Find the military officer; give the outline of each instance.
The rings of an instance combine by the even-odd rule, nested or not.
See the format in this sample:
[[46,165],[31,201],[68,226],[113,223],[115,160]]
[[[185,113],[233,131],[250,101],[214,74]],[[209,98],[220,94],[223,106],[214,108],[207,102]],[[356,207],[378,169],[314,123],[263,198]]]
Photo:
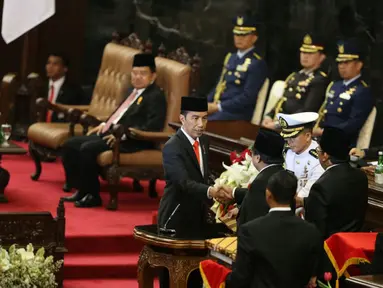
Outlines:
[[258,38],[257,30],[254,19],[246,16],[238,16],[235,20],[233,32],[234,34],[234,44],[238,50],[234,53],[228,53],[225,58],[221,74],[218,83],[208,96],[209,107],[209,120],[240,120],[251,121],[255,107],[258,94],[264,83],[267,77],[267,66],[264,60],[257,53],[254,46]]
[[342,130],[350,137],[352,146],[355,146],[359,132],[366,120],[373,107],[373,99],[369,86],[361,79],[361,70],[363,66],[363,61],[361,47],[355,39],[338,43],[338,55],[336,59],[340,76],[343,80],[335,82],[331,82],[328,87],[326,93],[326,100],[320,112],[321,117],[318,128],[314,129],[314,136],[321,136],[323,132],[322,127],[326,126],[331,127],[335,127]]
[[318,143],[312,139],[312,129],[315,122],[318,118],[318,113],[312,112],[301,112],[303,113],[289,114],[291,115],[279,113],[277,116],[281,129],[281,136],[284,137],[288,145],[285,157],[285,169],[293,172],[298,179],[298,186],[297,193],[298,197],[307,197],[311,187],[319,177],[323,174],[324,170],[320,164],[316,150]]
[[270,129],[275,129],[279,128],[279,123],[276,117],[279,112],[290,114],[301,112],[318,112],[325,98],[325,91],[329,81],[326,73],[321,70],[321,65],[326,57],[324,53],[325,48],[319,36],[312,34],[306,34],[303,39],[303,42],[300,48],[300,62],[303,69],[298,72],[294,72],[288,76],[285,82],[285,89],[284,94],[272,111],[264,118],[262,125]]

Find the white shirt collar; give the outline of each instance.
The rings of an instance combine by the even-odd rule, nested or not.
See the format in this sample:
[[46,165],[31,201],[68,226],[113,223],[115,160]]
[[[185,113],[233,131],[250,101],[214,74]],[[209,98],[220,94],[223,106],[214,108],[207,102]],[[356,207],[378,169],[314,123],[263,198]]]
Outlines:
[[199,141],[198,137],[197,139],[193,139],[183,128],[182,126],[181,129],[181,130],[187,138],[191,144],[192,145],[193,145],[195,141]]
[[144,91],[146,88],[142,88],[140,89],[136,89],[137,93],[136,97],[140,96]]
[[251,47],[243,51],[238,50],[237,53],[238,58],[240,58],[240,59],[249,52],[254,49],[254,46]]
[[344,79],[343,83],[346,87],[347,86],[351,83],[357,79],[361,77],[361,74],[358,75],[351,79],[346,81]]
[[330,169],[339,165],[341,164],[334,164],[326,168],[326,171],[330,170]]
[[263,171],[268,168],[274,166],[281,165],[283,164],[271,164],[269,165],[264,167],[260,170],[259,171],[258,175]]
[[273,207],[275,208],[271,208],[269,211],[269,212],[278,211],[291,211],[291,208],[289,207]]
[[49,88],[53,85],[55,90],[58,91],[61,87],[63,84],[65,80],[65,76],[64,76],[60,78],[55,81],[54,81],[51,79],[49,79]]

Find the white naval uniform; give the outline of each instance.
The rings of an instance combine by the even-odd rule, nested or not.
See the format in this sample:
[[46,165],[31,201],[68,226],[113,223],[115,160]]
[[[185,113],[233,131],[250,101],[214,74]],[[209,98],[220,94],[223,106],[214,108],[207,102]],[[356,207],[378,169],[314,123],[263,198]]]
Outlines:
[[317,154],[315,150],[318,145],[319,144],[315,141],[313,139],[311,145],[303,152],[298,155],[289,149],[286,153],[285,160],[285,166],[286,170],[292,171],[298,179],[298,186],[297,193],[298,197],[308,197],[311,187],[316,181],[324,172],[324,170],[320,164],[318,157],[314,156]]

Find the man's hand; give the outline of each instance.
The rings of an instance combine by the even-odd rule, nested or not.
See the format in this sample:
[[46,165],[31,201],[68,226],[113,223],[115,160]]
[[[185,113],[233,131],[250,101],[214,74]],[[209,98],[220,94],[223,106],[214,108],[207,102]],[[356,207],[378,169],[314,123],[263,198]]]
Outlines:
[[349,153],[350,156],[358,156],[360,158],[364,158],[365,156],[365,152],[362,150],[358,148],[352,148]]
[[299,207],[303,207],[304,205],[304,198],[296,196],[295,198],[296,204],[297,209]]
[[231,210],[227,212],[226,217],[232,219],[232,218],[236,218],[239,212],[239,209],[236,207]]
[[116,140],[115,136],[112,134],[108,135],[107,135],[103,137],[103,140],[105,140],[107,145],[111,147],[112,149],[114,145],[116,141]]
[[219,111],[218,104],[214,102],[210,103],[208,103],[208,112],[209,116],[211,114],[217,113],[215,112]]
[[265,117],[267,118],[264,118],[262,122],[262,126],[269,129],[275,130],[276,126],[275,128],[275,124],[274,121],[269,117]]
[[[232,201],[233,199],[232,194],[231,192],[227,192],[229,191],[227,185],[224,189],[222,186],[218,186],[216,187],[211,187],[209,191],[210,196],[213,198],[214,198],[221,203],[227,203]],[[231,189],[230,187],[229,189]]]
[[323,132],[323,129],[321,128],[316,128],[314,129],[313,130],[313,135],[314,137],[318,137],[322,136]]
[[88,136],[94,134],[95,134],[99,135],[101,132],[104,125],[105,124],[102,124],[98,125],[99,126],[93,128],[89,131],[88,132],[86,135]]

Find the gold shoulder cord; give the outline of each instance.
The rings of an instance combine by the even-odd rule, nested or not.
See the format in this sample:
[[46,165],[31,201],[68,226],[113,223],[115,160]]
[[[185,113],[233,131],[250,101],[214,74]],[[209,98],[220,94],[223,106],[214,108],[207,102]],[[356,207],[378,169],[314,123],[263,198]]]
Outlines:
[[319,127],[319,125],[322,121],[325,115],[324,111],[326,107],[328,98],[328,96],[327,96],[329,91],[332,87],[334,83],[333,80],[328,86],[325,93],[325,99],[320,108],[318,112],[319,116],[315,125],[313,129],[315,129]]
[[[277,119],[277,115],[280,111],[282,107],[283,103],[288,99],[286,97],[282,97],[277,103],[275,107],[273,121],[276,121]],[[285,83],[285,87],[286,87],[288,82],[295,74],[295,72],[293,72],[286,78]]]
[[228,53],[225,58],[221,74],[220,79],[216,87],[216,90],[214,96],[214,101],[215,103],[219,102],[221,95],[225,89],[226,87],[226,81],[223,80],[227,70],[226,66],[231,56],[231,53]]

